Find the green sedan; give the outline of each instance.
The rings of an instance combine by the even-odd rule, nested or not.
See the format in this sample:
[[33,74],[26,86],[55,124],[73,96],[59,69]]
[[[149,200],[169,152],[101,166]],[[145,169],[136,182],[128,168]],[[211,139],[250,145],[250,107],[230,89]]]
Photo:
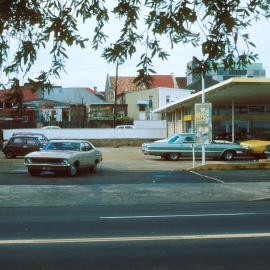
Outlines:
[[[193,147],[194,147],[196,157],[197,156],[201,156],[202,146],[198,144],[195,144],[195,134],[176,134],[166,139],[150,143],[144,143],[142,146],[142,152],[147,155],[151,155],[160,156],[165,159],[170,160],[176,161],[181,157],[192,157]],[[221,142],[213,142],[205,145],[205,153],[207,158],[216,158],[223,159],[227,161],[233,160],[235,156],[239,156],[246,155],[250,152],[249,148],[235,143]]]

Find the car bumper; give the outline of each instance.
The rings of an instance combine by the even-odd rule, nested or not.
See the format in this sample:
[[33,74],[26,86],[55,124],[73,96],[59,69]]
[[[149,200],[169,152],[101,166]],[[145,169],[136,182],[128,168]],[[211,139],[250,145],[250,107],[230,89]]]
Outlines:
[[71,164],[66,165],[54,164],[23,164],[28,167],[27,168],[32,170],[47,171],[69,171],[71,166],[69,165]]

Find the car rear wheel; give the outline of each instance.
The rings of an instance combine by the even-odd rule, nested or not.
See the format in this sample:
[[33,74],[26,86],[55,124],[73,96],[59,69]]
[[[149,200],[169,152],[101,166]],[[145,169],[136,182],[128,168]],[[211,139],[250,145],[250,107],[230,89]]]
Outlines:
[[7,159],[11,159],[16,157],[15,156],[13,152],[12,151],[8,151],[4,153],[6,154],[5,155]]
[[223,157],[224,160],[229,161],[233,160],[234,158],[235,153],[232,151],[229,150],[224,152],[222,157]]
[[40,176],[41,172],[40,170],[36,170],[30,169],[28,167],[28,173],[32,176]]
[[168,159],[173,161],[177,161],[178,160],[180,156],[179,153],[169,153],[168,155]]

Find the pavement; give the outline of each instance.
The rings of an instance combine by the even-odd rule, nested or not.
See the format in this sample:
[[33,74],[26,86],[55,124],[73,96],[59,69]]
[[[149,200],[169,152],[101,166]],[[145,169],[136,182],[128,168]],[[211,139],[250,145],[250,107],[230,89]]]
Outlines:
[[[223,162],[207,160],[207,164],[202,168],[200,160],[195,163],[196,167],[192,169],[192,160],[166,161],[162,160],[158,157],[144,156],[138,147],[123,147],[119,148],[100,148],[103,154],[104,160],[100,165],[99,169],[107,172],[97,184],[80,184],[85,180],[75,177],[72,184],[51,181],[49,184],[41,184],[43,178],[47,180],[47,177],[33,178],[34,182],[39,180],[40,184],[26,184],[0,184],[0,207],[65,206],[92,205],[130,205],[164,203],[165,204],[171,203],[210,202],[233,202],[270,200],[270,171],[266,170],[253,170],[260,169],[261,163],[270,163],[251,160],[239,160],[232,162]],[[164,181],[139,182],[130,184],[128,182],[128,175],[139,176],[139,173],[156,172],[184,172],[182,177],[187,178],[186,175],[193,175],[199,177],[201,182],[183,181],[170,181],[166,182],[167,177]],[[7,160],[2,154],[0,157],[0,176],[8,181],[14,177],[29,178],[27,171],[23,163],[23,159],[19,158]],[[239,166],[248,166],[244,169],[252,169],[253,174],[249,181],[231,182],[227,182],[222,179],[220,169],[236,168],[239,170]],[[116,183],[101,182],[109,177],[108,172],[127,172],[126,176],[123,177],[127,182]],[[227,178],[237,178],[237,174],[227,171]],[[214,174],[204,172],[205,167],[211,168]],[[260,172],[265,172],[263,178],[256,179]],[[91,177],[86,174],[85,178]],[[178,175],[175,180],[179,179]],[[241,171],[237,171],[241,175]],[[246,174],[248,179],[248,171]],[[254,183],[252,179],[256,180]]]

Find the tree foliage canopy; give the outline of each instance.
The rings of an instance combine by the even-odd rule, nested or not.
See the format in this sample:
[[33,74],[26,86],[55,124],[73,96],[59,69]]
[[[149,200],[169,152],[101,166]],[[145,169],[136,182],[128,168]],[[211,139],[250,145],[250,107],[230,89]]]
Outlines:
[[[84,49],[87,42],[91,42],[93,49],[103,49],[102,55],[108,62],[122,63],[136,52],[138,46],[143,44],[145,51],[142,55],[138,64],[138,73],[137,82],[148,84],[153,71],[153,58],[157,57],[165,61],[168,56],[168,48],[163,48],[160,44],[161,37],[167,37],[171,47],[181,43],[191,43],[195,46],[201,47],[203,59],[194,59],[198,62],[197,72],[201,72],[210,67],[216,69],[218,63],[222,63],[226,69],[237,65],[244,65],[256,60],[257,55],[253,51],[254,44],[250,39],[247,29],[255,21],[265,17],[268,18],[270,13],[270,0],[248,0],[244,1],[238,0],[184,0],[180,1],[168,0],[45,0],[0,0],[0,68],[1,72],[11,78],[16,77],[20,74],[25,79],[38,57],[39,51],[43,48],[50,48],[50,53],[52,57],[50,67],[46,70],[42,70],[37,78],[28,79],[30,83],[36,87],[43,86],[49,87],[49,79],[54,76],[59,77],[65,66],[65,61],[68,57],[66,50],[68,46],[77,45]],[[108,46],[107,41],[109,34],[105,32],[105,27],[110,24],[112,17],[120,20],[122,26],[117,39]],[[90,30],[94,34],[92,39],[80,35],[79,22],[87,23],[90,19],[96,25]],[[140,27],[143,19],[143,29]]]

